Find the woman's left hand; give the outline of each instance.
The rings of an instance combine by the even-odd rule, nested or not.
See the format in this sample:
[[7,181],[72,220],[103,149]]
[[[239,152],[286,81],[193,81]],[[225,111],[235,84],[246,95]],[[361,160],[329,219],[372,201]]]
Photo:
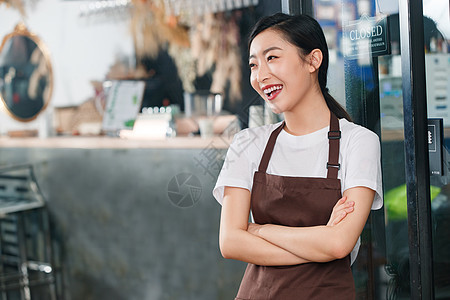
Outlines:
[[353,212],[354,208],[354,201],[347,201],[347,198],[348,197],[344,196],[340,199],[339,199],[333,208],[333,210],[329,220],[327,224],[327,226],[334,226],[341,222],[348,214]]

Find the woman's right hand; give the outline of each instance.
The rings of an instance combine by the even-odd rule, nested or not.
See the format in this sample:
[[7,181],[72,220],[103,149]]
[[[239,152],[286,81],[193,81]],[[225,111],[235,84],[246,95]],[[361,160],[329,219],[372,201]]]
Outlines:
[[341,222],[349,213],[353,212],[354,208],[354,201],[352,201],[346,202],[347,198],[348,197],[344,196],[340,199],[339,199],[333,208],[333,210],[329,220],[327,224],[327,226],[334,226]]

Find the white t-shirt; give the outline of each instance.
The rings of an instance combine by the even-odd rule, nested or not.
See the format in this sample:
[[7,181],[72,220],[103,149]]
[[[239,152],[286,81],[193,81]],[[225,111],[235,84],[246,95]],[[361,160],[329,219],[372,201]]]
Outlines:
[[[341,181],[342,193],[349,188],[360,186],[370,188],[376,192],[372,206],[373,210],[381,208],[383,204],[381,165],[380,154],[380,144],[378,136],[370,130],[350,122],[345,119],[339,119],[341,134],[339,160],[341,167],[338,173],[338,177]],[[328,126],[310,134],[299,136],[292,135],[283,130],[279,133],[267,170],[267,174],[286,176],[309,177],[319,177],[326,178],[327,174],[326,164],[328,160],[329,147],[327,134],[329,130]],[[238,187],[252,190],[254,172],[258,169],[261,158],[270,135],[280,124],[280,123],[242,130],[236,134],[228,150],[225,161],[212,194],[221,205],[225,186]],[[356,257],[360,243],[359,239],[351,254],[352,264]]]

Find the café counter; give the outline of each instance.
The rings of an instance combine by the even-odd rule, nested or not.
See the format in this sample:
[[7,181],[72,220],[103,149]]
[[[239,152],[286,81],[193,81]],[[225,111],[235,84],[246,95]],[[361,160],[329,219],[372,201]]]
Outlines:
[[163,140],[130,140],[107,137],[52,137],[44,139],[34,138],[14,138],[0,137],[0,165],[32,164],[38,183],[46,199],[52,222],[52,235],[61,261],[65,298],[74,299],[231,299],[235,296],[245,265],[241,262],[226,260],[221,257],[218,245],[220,207],[211,194],[231,139],[216,137],[207,139],[180,137]]

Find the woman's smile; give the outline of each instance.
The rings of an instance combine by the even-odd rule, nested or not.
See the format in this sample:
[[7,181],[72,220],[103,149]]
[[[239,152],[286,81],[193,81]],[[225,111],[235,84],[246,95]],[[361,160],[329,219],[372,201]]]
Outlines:
[[280,94],[282,89],[283,89],[283,85],[279,85],[279,84],[277,85],[268,85],[263,87],[262,90],[266,96],[269,101],[273,100],[274,99]]

